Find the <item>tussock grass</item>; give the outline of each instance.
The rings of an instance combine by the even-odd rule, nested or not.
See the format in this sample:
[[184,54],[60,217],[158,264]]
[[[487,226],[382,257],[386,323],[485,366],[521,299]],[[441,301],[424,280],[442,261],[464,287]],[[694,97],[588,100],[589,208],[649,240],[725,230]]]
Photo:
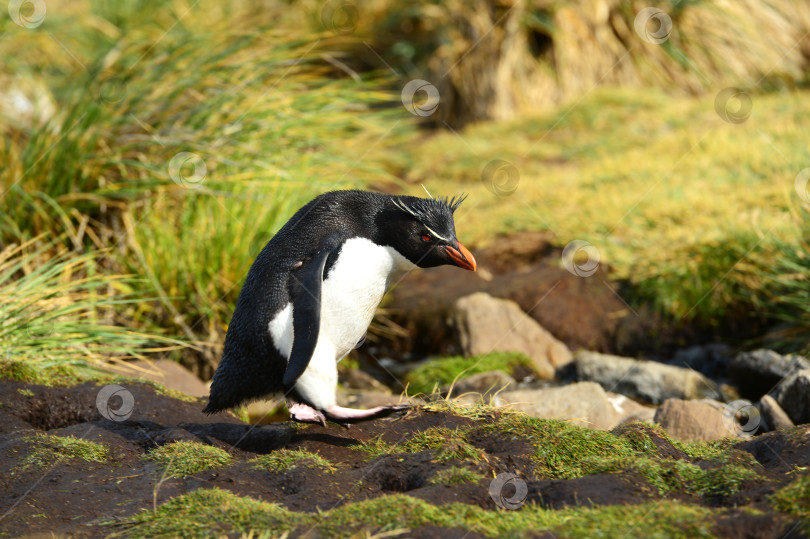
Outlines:
[[[0,252],[0,358],[4,361],[25,362],[29,368],[50,369],[50,374],[64,377],[83,369],[100,367],[108,361],[142,356],[149,352],[165,351],[180,346],[180,341],[157,334],[141,332],[118,325],[119,314],[145,298],[132,296],[134,282],[131,277],[106,273],[93,254],[78,255],[62,249],[51,255],[51,244],[39,245],[35,239],[21,244],[8,246]],[[35,376],[23,366],[7,364],[10,377],[20,379]],[[45,379],[54,378],[46,374]]]
[[[642,92],[614,89],[596,90],[557,111],[494,124],[477,124],[457,134],[447,132],[407,148],[408,169],[406,176],[415,194],[422,182],[434,193],[470,192],[469,200],[456,213],[459,237],[480,247],[497,241],[498,235],[523,230],[552,230],[561,247],[576,239],[588,241],[599,250],[601,264],[611,270],[611,276],[630,283],[625,299],[632,305],[648,304],[674,320],[712,325],[725,318],[750,318],[754,298],[761,298],[759,314],[767,313],[777,300],[766,293],[774,282],[762,276],[762,268],[775,267],[774,260],[803,257],[807,247],[797,239],[796,229],[806,229],[802,219],[791,219],[791,211],[801,202],[794,189],[795,176],[807,166],[801,156],[809,138],[801,126],[810,115],[810,103],[804,91],[752,95],[754,106],[745,124],[727,124],[715,114],[713,96],[697,99],[675,98],[650,88]],[[511,196],[494,196],[481,179],[485,165],[496,158],[513,163],[521,177]],[[785,278],[800,275],[795,268],[776,271]]]
[[28,469],[32,467],[44,468],[69,459],[79,459],[89,462],[105,463],[109,456],[109,449],[106,445],[70,436],[65,437],[40,433],[30,436],[23,439],[30,444],[29,453],[22,459],[22,469]]
[[[135,275],[129,287],[145,301],[117,313],[122,321],[144,330],[159,327],[190,342],[213,361],[247,269],[261,247],[299,206],[324,190],[362,186],[367,180],[386,177],[377,160],[363,157],[372,146],[391,144],[411,128],[409,113],[378,108],[393,98],[372,75],[355,80],[326,62],[316,47],[323,36],[294,30],[301,25],[287,25],[295,10],[280,18],[273,11],[236,2],[202,1],[183,13],[167,0],[136,8],[119,3],[101,7],[83,1],[48,14],[47,24],[36,30],[21,29],[7,18],[2,20],[0,50],[10,60],[0,70],[12,89],[38,88],[48,106],[37,119],[21,118],[1,124],[6,143],[0,147],[0,243],[26,241],[42,236],[63,238],[67,256],[79,257],[82,250],[99,260],[99,273]],[[172,162],[184,151],[199,157]]]
[[165,475],[169,477],[186,477],[202,471],[213,469],[230,464],[233,459],[231,455],[222,449],[196,442],[186,441],[176,441],[151,450],[142,458],[158,463],[165,471]]

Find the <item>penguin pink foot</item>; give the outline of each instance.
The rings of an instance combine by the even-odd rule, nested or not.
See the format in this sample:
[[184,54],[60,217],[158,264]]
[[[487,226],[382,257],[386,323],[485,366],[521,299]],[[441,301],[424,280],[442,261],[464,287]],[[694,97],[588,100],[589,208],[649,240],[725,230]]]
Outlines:
[[327,419],[343,425],[350,423],[358,422],[385,417],[395,412],[409,409],[411,405],[405,404],[400,405],[380,406],[364,410],[340,407],[336,405],[331,406],[324,411]]
[[290,417],[293,421],[305,423],[318,423],[325,427],[326,427],[326,418],[324,414],[305,404],[299,403],[295,403],[289,406],[289,411]]

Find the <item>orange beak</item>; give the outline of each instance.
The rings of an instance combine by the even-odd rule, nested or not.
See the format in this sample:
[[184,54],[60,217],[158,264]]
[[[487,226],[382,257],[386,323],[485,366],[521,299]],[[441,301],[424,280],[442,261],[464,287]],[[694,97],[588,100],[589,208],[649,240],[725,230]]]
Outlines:
[[446,251],[455,264],[459,267],[473,271],[477,270],[477,264],[475,259],[471,252],[461,243],[457,242],[458,249],[449,246],[445,246]]

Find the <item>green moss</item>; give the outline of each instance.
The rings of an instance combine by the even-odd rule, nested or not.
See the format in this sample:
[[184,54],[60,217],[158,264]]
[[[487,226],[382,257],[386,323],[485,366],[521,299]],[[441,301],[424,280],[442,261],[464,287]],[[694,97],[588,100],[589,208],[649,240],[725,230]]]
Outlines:
[[411,394],[421,393],[430,394],[438,383],[439,387],[449,385],[459,377],[496,370],[500,370],[513,375],[519,367],[532,370],[532,361],[522,354],[509,352],[498,352],[485,355],[469,357],[456,356],[434,359],[415,369],[408,374],[406,379],[409,384],[408,389]]
[[583,461],[582,468],[588,474],[628,471],[635,471],[645,478],[650,485],[654,487],[659,495],[666,495],[672,492],[683,492],[702,498],[727,497],[740,491],[744,481],[762,478],[756,470],[747,465],[724,462],[712,462],[705,468],[684,460],[656,459],[640,456],[634,456],[617,458],[606,456],[601,458],[591,457]]
[[316,514],[292,512],[278,505],[235,495],[227,491],[215,488],[198,490],[172,499],[160,506],[156,512],[145,510],[132,517],[119,534],[129,537],[172,537],[183,536],[200,537],[247,534],[257,530],[278,535],[301,529],[315,528],[320,536],[347,537],[380,534],[404,528],[414,529],[424,525],[470,530],[491,537],[517,537],[548,529],[560,537],[623,537],[643,534],[650,537],[711,537],[710,528],[713,516],[722,512],[670,501],[653,502],[631,506],[617,506],[548,510],[530,503],[515,511],[487,510],[477,506],[457,503],[434,506],[422,500],[401,494],[381,496],[374,499],[346,504],[334,509]]
[[143,458],[154,461],[163,467],[167,476],[176,477],[185,477],[206,470],[217,468],[231,463],[233,457],[225,451],[212,446],[190,441],[178,441],[158,447],[148,452]]
[[611,433],[577,426],[563,421],[530,417],[523,414],[510,414],[501,417],[493,423],[482,428],[486,432],[494,432],[516,439],[524,439],[530,442],[534,448],[533,460],[538,464],[535,472],[542,477],[568,479],[592,473],[589,462],[608,456],[615,458],[627,458],[636,454],[630,442]]
[[299,525],[304,525],[314,520],[315,516],[293,513],[278,505],[235,495],[228,491],[213,488],[196,490],[187,494],[173,498],[158,507],[157,511],[145,510],[133,516],[128,522],[124,523],[125,529],[113,535],[132,537],[216,537],[226,535],[248,534],[250,530],[261,530],[275,535],[290,531]]
[[442,427],[431,427],[423,431],[414,434],[405,442],[394,449],[401,452],[414,453],[426,450],[433,450],[436,460],[443,462],[454,460],[470,460],[474,462],[479,462],[487,459],[484,451],[469,444],[466,439],[466,434],[469,429],[450,429]]
[[485,478],[484,476],[468,469],[454,466],[447,469],[441,470],[432,476],[428,482],[432,485],[442,484],[454,486],[472,482],[477,482]]
[[25,396],[30,397],[34,396],[34,392],[29,389],[25,388],[18,388],[17,390],[21,395]]
[[364,452],[368,455],[365,459],[369,460],[383,455],[392,453],[395,446],[394,444],[389,444],[382,439],[382,435],[378,435],[360,443],[349,445],[350,449]]
[[[806,519],[810,518],[810,475],[805,473],[794,480],[786,486],[778,490],[768,497],[768,501],[776,510],[802,519]],[[806,528],[810,526],[805,522]]]
[[466,428],[449,429],[444,427],[431,427],[426,430],[414,433],[408,440],[400,444],[390,444],[384,441],[380,435],[359,444],[348,446],[352,449],[367,452],[370,459],[389,454],[404,453],[415,453],[428,450],[433,451],[435,459],[440,462],[447,462],[453,460],[467,460],[478,462],[487,460],[486,453],[482,450],[473,446],[467,442],[466,436],[470,429]]
[[305,468],[320,469],[326,473],[334,473],[337,467],[328,460],[318,454],[303,450],[293,450],[281,449],[251,460],[250,462],[254,463],[254,468],[280,473],[297,468]]
[[22,469],[27,469],[33,467],[43,468],[70,459],[79,459],[89,462],[105,463],[109,455],[109,449],[106,445],[69,436],[64,437],[40,433],[24,438],[23,440],[31,444],[28,454],[23,458]]
[[78,366],[64,364],[45,366],[28,361],[14,360],[0,360],[0,379],[4,379],[38,385],[61,386],[75,385],[87,381],[89,369],[83,369]]

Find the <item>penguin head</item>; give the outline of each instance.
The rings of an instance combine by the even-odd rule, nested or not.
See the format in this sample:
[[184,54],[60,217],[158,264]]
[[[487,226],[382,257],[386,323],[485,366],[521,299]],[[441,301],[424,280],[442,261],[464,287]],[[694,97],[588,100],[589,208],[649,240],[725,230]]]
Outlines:
[[472,254],[456,237],[453,214],[465,197],[448,199],[443,197],[429,199],[409,196],[391,196],[391,211],[386,213],[387,222],[381,229],[385,231],[385,241],[410,261],[419,267],[426,268],[442,265],[455,265],[474,272],[478,266]]

